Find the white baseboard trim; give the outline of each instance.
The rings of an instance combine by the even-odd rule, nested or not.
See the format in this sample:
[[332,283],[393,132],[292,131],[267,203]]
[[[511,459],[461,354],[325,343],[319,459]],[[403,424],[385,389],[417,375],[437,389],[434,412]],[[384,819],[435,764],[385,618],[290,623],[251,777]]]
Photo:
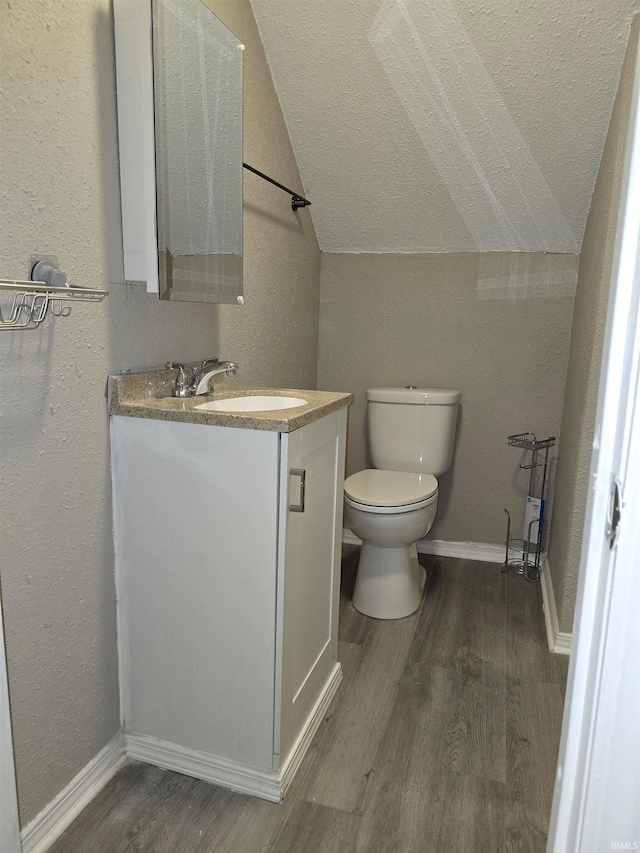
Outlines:
[[279,775],[264,772],[147,736],[117,734],[80,772],[55,798],[51,803],[21,831],[22,853],[44,853],[60,836],[127,760],[127,756],[275,802],[280,802],[301,763],[318,728],[342,680],[341,664],[336,663],[293,748],[282,771]]
[[316,703],[312,709],[302,730],[281,770],[282,795],[284,795],[295,775],[316,733],[343,678],[341,663],[336,663]]
[[540,579],[542,595],[544,616],[549,650],[554,653],[559,654],[570,655],[572,644],[572,633],[560,632],[559,627],[559,622],[548,560],[544,555],[542,563],[542,569]]
[[219,785],[238,792],[252,795],[274,802],[280,802],[282,796],[280,779],[273,773],[244,765],[221,757],[146,735],[134,734],[125,734],[126,754],[131,758]]
[[119,732],[80,772],[55,798],[51,803],[22,830],[21,837],[23,853],[44,853],[100,791],[126,761],[124,750],[124,738]]
[[[505,545],[471,542],[449,542],[442,540],[424,539],[417,543],[418,553],[460,558],[479,561],[493,562],[503,564],[505,557]],[[549,650],[555,653],[569,655],[571,651],[572,641],[572,634],[560,632],[557,612],[547,557],[543,556],[540,580],[542,593],[544,614]],[[343,544],[362,545],[361,540],[347,528],[343,528]]]
[[355,545],[360,546],[363,542],[348,528],[343,528],[342,537],[342,543],[348,545]]
[[478,561],[503,564],[505,556],[505,546],[487,543],[469,542],[450,542],[442,540],[430,540],[426,539],[420,541],[417,546],[418,553],[428,554],[447,557],[452,557]]
[[[442,540],[422,539],[417,544],[418,553],[496,563],[504,563],[505,549],[504,545],[497,545],[488,543],[468,542],[451,542]],[[361,540],[352,533],[348,528],[343,528],[343,544],[362,545]]]
[[292,750],[284,768],[280,773],[269,772],[201,751],[195,750],[146,735],[125,734],[126,753],[128,757],[199,779],[246,794],[255,796],[273,802],[279,803],[292,780],[331,701],[342,679],[341,666],[338,662],[334,668],[322,692]]

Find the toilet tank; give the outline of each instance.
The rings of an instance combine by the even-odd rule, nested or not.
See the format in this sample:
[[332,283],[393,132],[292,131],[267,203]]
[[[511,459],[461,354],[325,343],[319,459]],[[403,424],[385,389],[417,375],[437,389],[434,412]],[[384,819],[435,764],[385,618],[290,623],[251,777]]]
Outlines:
[[462,393],[456,390],[412,387],[408,388],[377,388],[367,390],[369,447],[374,467],[378,469],[427,473],[437,477],[449,468],[452,457],[458,408]]

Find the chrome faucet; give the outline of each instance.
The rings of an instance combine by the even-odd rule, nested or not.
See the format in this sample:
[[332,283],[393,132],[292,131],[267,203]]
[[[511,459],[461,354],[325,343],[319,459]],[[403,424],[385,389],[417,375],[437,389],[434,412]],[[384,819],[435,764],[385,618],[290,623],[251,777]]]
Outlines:
[[222,361],[211,367],[208,367],[206,361],[201,369],[195,371],[190,383],[188,386],[193,396],[198,396],[212,393],[211,386],[211,379],[218,374],[224,373],[228,376],[234,375],[238,369],[238,365],[230,361]]
[[[230,361],[219,362],[217,358],[211,358],[197,364],[187,365],[174,362],[166,362],[167,369],[177,369],[178,371],[172,396],[183,398],[205,395],[212,392],[211,383],[213,376],[224,373],[229,377],[238,371],[238,365]],[[185,370],[192,369],[191,377],[187,379]]]

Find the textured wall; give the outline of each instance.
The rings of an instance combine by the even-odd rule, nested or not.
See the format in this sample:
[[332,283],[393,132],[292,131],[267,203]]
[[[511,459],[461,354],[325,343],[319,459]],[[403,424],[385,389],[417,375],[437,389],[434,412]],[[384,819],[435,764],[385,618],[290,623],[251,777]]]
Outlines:
[[452,468],[439,478],[440,496],[438,515],[430,537],[456,541],[503,542],[505,529],[504,507],[511,508],[519,532],[528,478],[519,473],[520,452],[507,446],[506,435],[529,430],[541,437],[559,433],[570,333],[577,260],[573,255],[473,254],[428,255],[323,255],[318,386],[353,392],[357,398],[349,417],[348,474],[367,466],[365,439],[365,392],[368,387],[410,384],[460,389],[462,400]]
[[[55,254],[72,281],[112,291],[103,305],[73,307],[72,317],[49,319],[39,331],[1,334],[0,413],[0,520],[2,535],[1,575],[22,825],[34,817],[116,732],[119,726],[108,434],[104,395],[106,376],[115,370],[160,364],[169,358],[189,360],[220,354],[240,362],[242,383],[315,386],[320,258],[308,211],[293,215],[286,195],[249,175],[245,180],[245,307],[168,304],[123,283],[116,131],[114,54],[109,0],[29,0],[0,3],[1,108],[0,138],[0,277],[27,278],[31,254]],[[297,171],[248,0],[214,4],[245,45],[245,156],[251,161],[298,187]]]
[[561,632],[572,631],[586,507],[603,346],[627,136],[640,24],[636,17],[633,24],[584,237],[580,260],[562,426],[563,440],[558,465],[556,488],[557,509],[553,521],[548,555]]
[[[240,311],[236,306],[222,305],[218,308],[220,357],[236,360],[242,368],[237,380],[241,384],[298,388],[315,387],[317,364],[320,271],[320,253],[309,209],[291,213],[290,196],[245,170],[244,185],[244,289],[245,305]],[[246,45],[244,75],[244,160],[294,190],[302,192],[300,177],[249,0],[206,0],[218,16]]]
[[534,0],[522,3],[499,0],[322,0],[251,0],[309,197],[322,251],[339,252],[579,251],[633,11],[639,0]]

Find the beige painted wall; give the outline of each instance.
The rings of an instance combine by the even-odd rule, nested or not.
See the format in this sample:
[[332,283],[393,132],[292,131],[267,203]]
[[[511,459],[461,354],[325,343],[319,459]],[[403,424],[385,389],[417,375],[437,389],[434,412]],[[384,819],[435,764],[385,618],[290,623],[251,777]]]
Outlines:
[[520,451],[507,446],[507,435],[529,430],[541,438],[559,434],[577,265],[575,255],[475,253],[410,255],[323,254],[318,387],[354,392],[356,401],[350,412],[348,447],[348,474],[367,466],[365,439],[365,392],[368,387],[410,384],[460,389],[463,396],[452,468],[440,477],[439,513],[430,535],[434,539],[502,543],[505,530],[504,507],[511,508],[519,531],[528,478],[519,473]]
[[[334,253],[502,251],[579,251],[631,18],[637,0],[543,0],[529,3],[504,0],[321,0],[252,0],[302,173],[314,204],[314,216],[322,250]],[[303,68],[291,58],[304,55]]]
[[[309,209],[292,212],[290,196],[245,170],[244,185],[244,291],[246,303],[240,311],[234,306],[219,306],[219,355],[239,363],[241,370],[237,380],[240,384],[297,388],[316,387],[319,307],[320,253]],[[246,45],[244,73],[244,157],[246,162],[291,188],[304,194],[293,152],[249,0],[207,0],[208,5]]]
[[562,451],[558,464],[556,487],[557,508],[553,518],[548,556],[561,632],[572,631],[585,516],[604,334],[613,261],[617,223],[639,30],[639,19],[635,18],[632,28],[586,228],[581,251],[562,426],[563,438]]
[[[69,319],[50,318],[38,332],[4,332],[0,337],[0,525],[2,546],[1,575],[22,825],[31,820],[110,739],[119,727],[108,430],[104,393],[107,374],[116,370],[219,355],[240,363],[240,383],[314,387],[316,373],[320,256],[308,211],[292,214],[287,196],[251,175],[245,177],[245,307],[163,304],[142,289],[123,285],[116,128],[114,52],[109,0],[26,1],[0,4],[1,107],[0,138],[0,278],[26,278],[32,253],[54,253],[72,281],[111,290],[104,305],[75,307]],[[245,157],[249,162],[300,189],[298,173],[248,0],[211,0],[220,15],[245,43]]]

